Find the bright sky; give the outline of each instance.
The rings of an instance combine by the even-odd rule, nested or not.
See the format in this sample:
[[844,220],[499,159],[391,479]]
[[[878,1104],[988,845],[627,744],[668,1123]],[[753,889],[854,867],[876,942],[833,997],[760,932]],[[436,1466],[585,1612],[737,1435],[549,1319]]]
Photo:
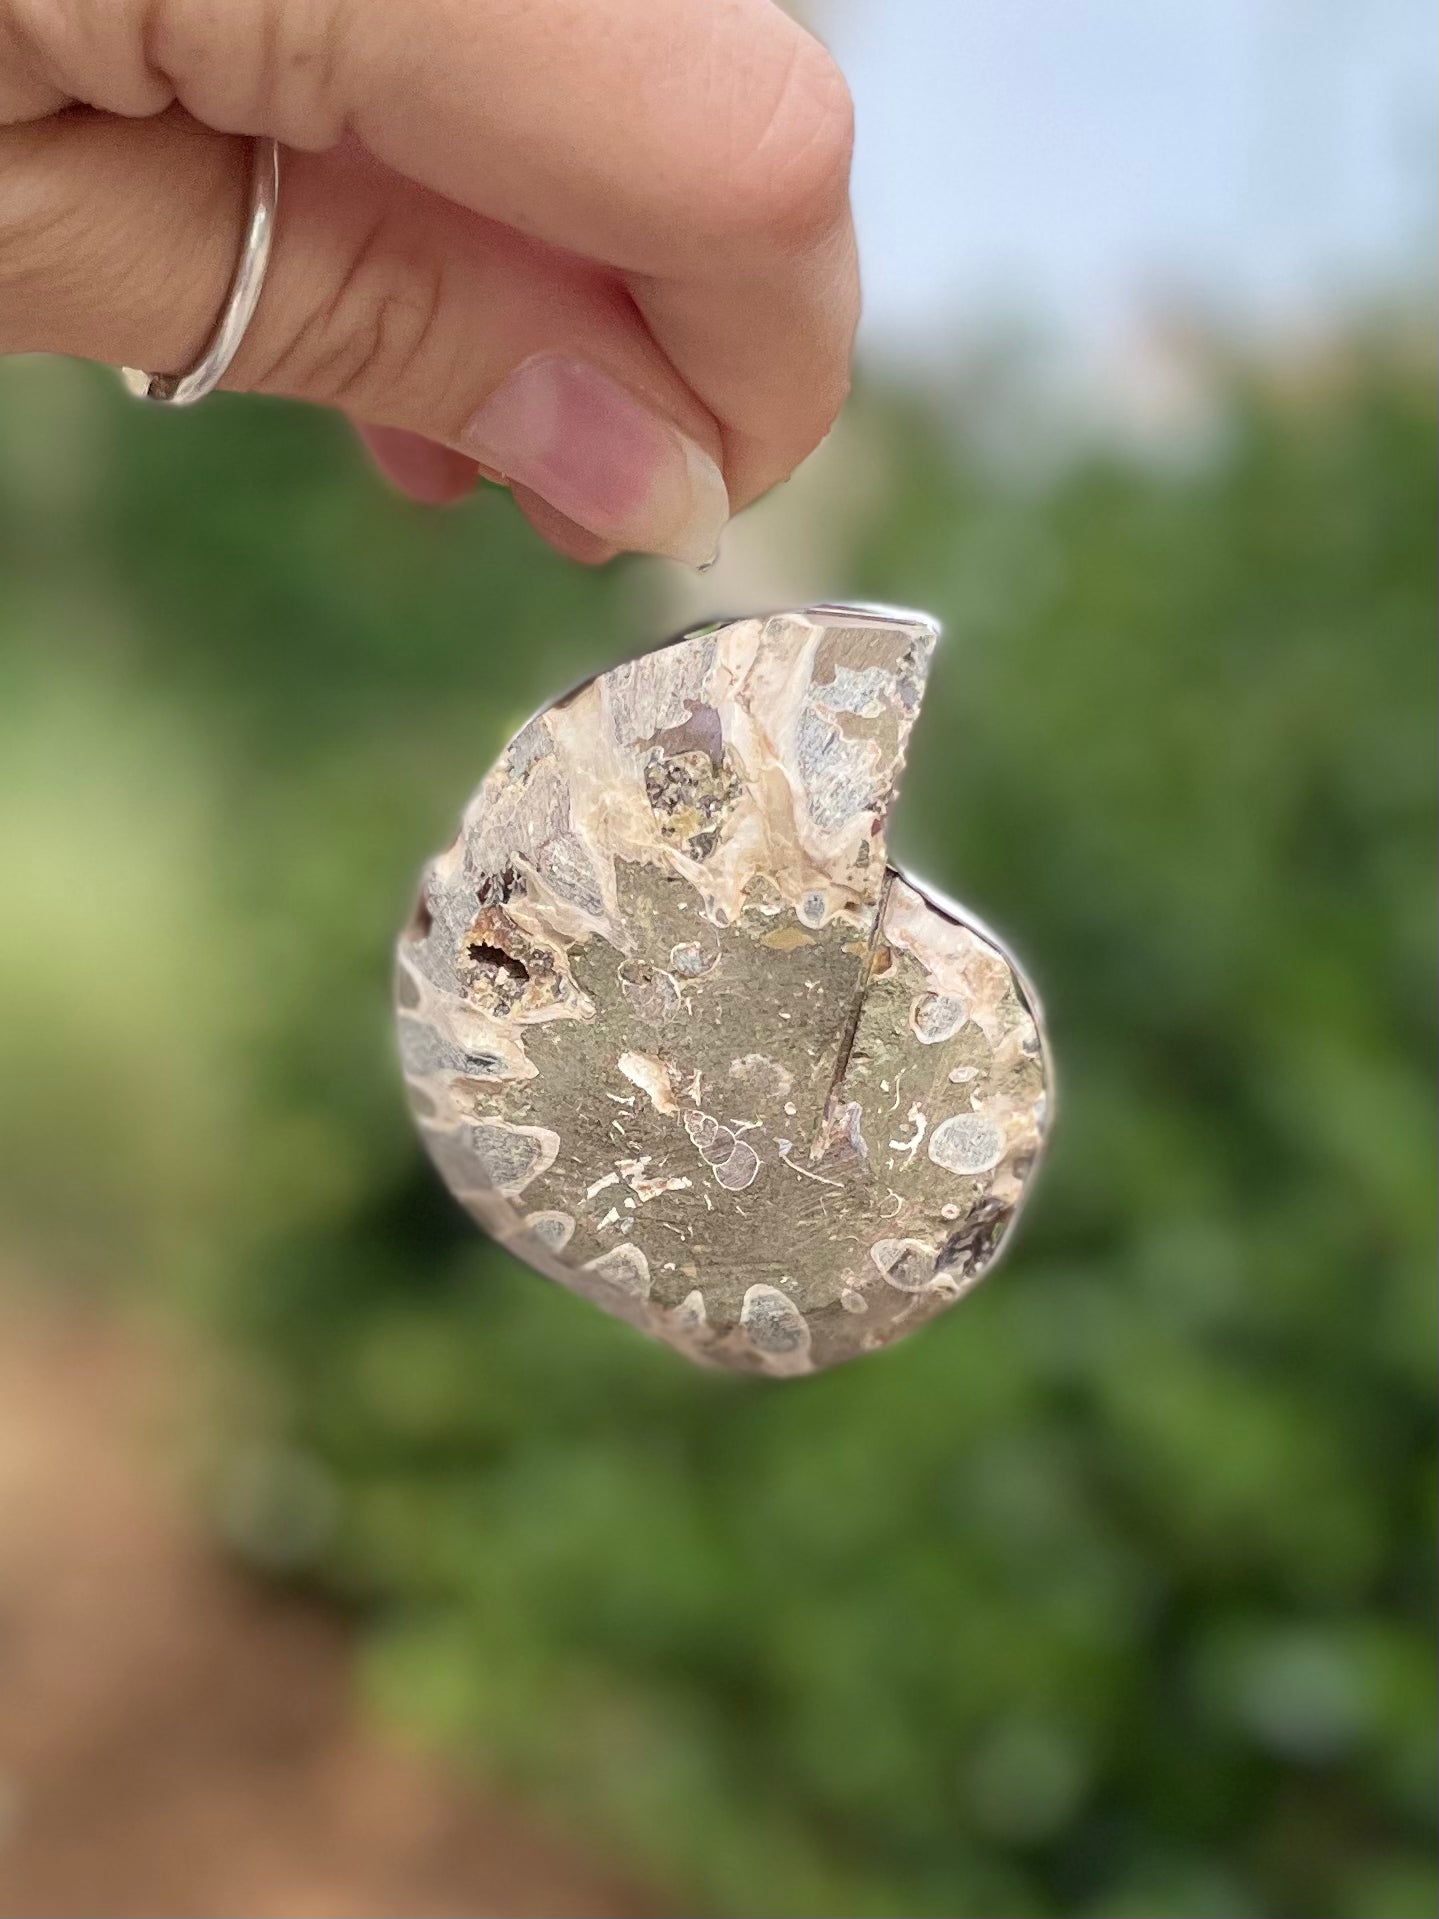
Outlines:
[[1109,347],[1149,305],[1185,298],[1251,323],[1321,317],[1346,299],[1432,271],[1435,27],[1429,0],[817,0],[807,10],[843,63],[856,98],[859,128],[855,188],[866,274],[866,344],[872,353],[898,354],[1005,316],[1048,319],[1080,348]]

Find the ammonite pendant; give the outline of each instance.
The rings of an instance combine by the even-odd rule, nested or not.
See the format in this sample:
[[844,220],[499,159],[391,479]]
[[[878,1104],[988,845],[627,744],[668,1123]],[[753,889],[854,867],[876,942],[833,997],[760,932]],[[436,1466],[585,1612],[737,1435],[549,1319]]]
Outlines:
[[803,1374],[878,1348],[921,1326],[977,1284],[1009,1235],[1042,1153],[1049,1075],[1038,1004],[1011,957],[958,907],[939,903],[887,863],[884,831],[939,630],[923,616],[865,607],[822,606],[708,627],[600,675],[538,715],[516,735],[467,807],[456,842],[432,864],[398,951],[399,1030],[409,1092],[426,1146],[451,1190],[480,1224],[536,1270],[701,1362],[776,1376]]

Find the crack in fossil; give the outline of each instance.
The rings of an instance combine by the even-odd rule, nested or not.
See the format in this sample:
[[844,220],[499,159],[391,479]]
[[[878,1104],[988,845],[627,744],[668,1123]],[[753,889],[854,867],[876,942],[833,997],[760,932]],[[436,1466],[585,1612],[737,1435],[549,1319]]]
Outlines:
[[859,980],[843,1033],[821,1119],[811,1144],[811,1157],[819,1157],[823,1138],[849,1067],[862,1014],[878,954],[883,945],[884,912],[896,873],[886,866],[875,911]]

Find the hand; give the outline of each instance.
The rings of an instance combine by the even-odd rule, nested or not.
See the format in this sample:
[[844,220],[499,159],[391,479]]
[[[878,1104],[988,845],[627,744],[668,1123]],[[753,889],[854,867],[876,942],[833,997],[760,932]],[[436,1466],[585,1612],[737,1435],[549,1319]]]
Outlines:
[[275,243],[263,296],[225,385],[329,404],[355,420],[386,473],[415,498],[440,503],[468,492],[479,473],[508,481],[525,515],[560,551],[589,562],[626,548],[708,560],[728,515],[789,474],[826,433],[846,393],[858,291],[847,191],[851,128],[847,90],[829,55],[768,0],[55,0],[0,0],[0,352],[51,351],[163,371],[185,369],[209,337],[237,255],[253,134],[273,134],[286,145]]

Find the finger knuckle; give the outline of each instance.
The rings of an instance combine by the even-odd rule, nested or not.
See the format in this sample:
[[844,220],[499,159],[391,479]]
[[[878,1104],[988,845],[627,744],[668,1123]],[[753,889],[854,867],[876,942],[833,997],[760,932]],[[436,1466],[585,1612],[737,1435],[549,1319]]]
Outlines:
[[721,221],[787,249],[803,249],[830,233],[845,216],[854,133],[853,102],[841,71],[827,51],[810,36],[796,32],[774,86],[736,131],[736,149],[716,200]]
[[146,24],[143,0],[131,4],[94,7],[55,4],[55,0],[7,0],[0,7],[0,69],[4,82],[24,89],[26,84],[109,111],[139,117],[164,111],[173,97],[161,74],[149,67],[145,57]]
[[345,251],[325,288],[300,302],[282,337],[282,344],[247,381],[262,390],[287,393],[345,410],[386,413],[423,410],[445,299],[444,262],[411,260],[396,246],[389,218],[381,218]]
[[349,0],[252,0],[244,7],[216,8],[210,0],[150,0],[144,36],[147,67],[165,78],[188,111],[209,125],[232,131],[272,131],[289,145],[315,150],[334,145],[346,129],[343,61],[350,41]]

